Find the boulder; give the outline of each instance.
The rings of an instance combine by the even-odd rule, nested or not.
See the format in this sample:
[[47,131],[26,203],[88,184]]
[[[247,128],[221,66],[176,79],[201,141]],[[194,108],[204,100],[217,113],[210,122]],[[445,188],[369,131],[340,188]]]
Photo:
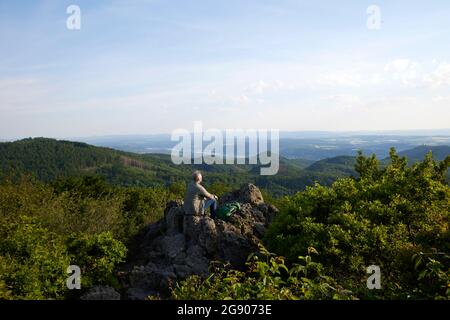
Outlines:
[[182,201],[170,201],[166,206],[164,219],[165,225],[165,233],[169,235],[181,233],[183,229],[183,220],[184,214],[183,205]]
[[198,245],[195,245],[188,248],[186,255],[186,264],[190,269],[192,274],[198,274],[196,275],[206,276],[208,273],[209,264],[209,260],[206,258],[205,253],[206,253],[204,249]]
[[179,255],[185,250],[185,238],[184,234],[180,233],[177,234],[169,235],[162,238],[161,242],[162,250],[167,256],[168,258],[172,260]]
[[119,293],[111,287],[107,286],[97,286],[90,288],[87,292],[80,297],[81,300],[120,300],[121,297]]
[[200,222],[200,232],[198,235],[198,244],[205,250],[207,254],[212,255],[217,251],[217,232],[216,225],[213,219],[208,217],[204,217]]
[[146,290],[139,288],[131,288],[127,290],[127,296],[126,296],[128,300],[144,300],[148,299],[149,296],[156,296],[159,294],[155,291],[151,290]]
[[263,197],[259,189],[255,185],[251,184],[244,185],[238,190],[233,191],[225,195],[221,198],[221,203],[225,203],[231,201],[237,201],[243,203],[248,203],[252,205],[256,205],[264,203]]

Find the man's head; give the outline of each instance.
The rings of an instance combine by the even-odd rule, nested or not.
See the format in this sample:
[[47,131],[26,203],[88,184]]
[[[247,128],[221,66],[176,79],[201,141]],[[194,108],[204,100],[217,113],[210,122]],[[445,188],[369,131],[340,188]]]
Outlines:
[[194,182],[201,183],[202,181],[202,175],[200,171],[199,170],[195,170],[197,171],[194,171],[192,175]]

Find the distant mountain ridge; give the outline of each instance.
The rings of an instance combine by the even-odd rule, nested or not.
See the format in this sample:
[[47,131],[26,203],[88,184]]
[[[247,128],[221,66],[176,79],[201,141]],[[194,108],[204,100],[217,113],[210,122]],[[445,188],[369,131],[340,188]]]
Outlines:
[[[450,130],[435,130],[431,131],[398,131],[373,133],[365,132],[280,132],[279,149],[280,156],[290,159],[299,159],[311,161],[316,161],[339,156],[356,156],[358,150],[362,150],[366,154],[376,154],[381,159],[389,156],[389,147],[395,147],[397,151],[405,151],[421,145],[435,146],[440,145],[450,145]],[[156,153],[169,154],[171,149],[179,142],[171,140],[169,134],[159,135],[139,135],[80,138],[75,140],[98,146],[108,147],[113,149],[142,154],[147,153]]]

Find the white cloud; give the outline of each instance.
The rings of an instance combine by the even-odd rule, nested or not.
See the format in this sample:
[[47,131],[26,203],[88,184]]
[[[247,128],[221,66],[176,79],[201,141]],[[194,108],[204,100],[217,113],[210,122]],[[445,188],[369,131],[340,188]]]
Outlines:
[[417,86],[420,75],[419,64],[409,59],[395,59],[386,64],[384,70],[387,74],[389,78],[395,81],[399,81],[402,85],[407,86]]
[[[120,131],[127,132],[166,132],[202,116],[214,127],[277,127],[285,130],[318,129],[340,130],[375,129],[411,129],[415,127],[448,127],[448,95],[445,86],[449,84],[450,63],[417,62],[410,59],[401,59],[368,63],[357,63],[337,64],[331,59],[314,63],[252,63],[175,66],[167,66],[138,71],[114,69],[108,79],[84,76],[79,79],[56,82],[30,76],[11,79],[0,79],[0,109],[3,113],[0,123],[0,134],[23,135],[34,130],[42,135],[61,131],[66,135],[83,135],[87,129],[103,134]],[[6,127],[15,121],[29,118],[28,127]],[[62,121],[58,127],[49,125],[49,116]],[[122,89],[124,78],[128,79],[126,85],[132,92]],[[216,111],[220,116],[210,117]],[[255,117],[258,111],[264,117]]]
[[424,77],[424,80],[433,87],[450,86],[450,63],[443,62],[445,63],[440,63],[436,68],[435,70],[428,74]]
[[411,68],[411,66],[415,65],[415,63],[408,59],[395,59],[397,60],[393,60],[386,64],[385,70],[389,72],[389,71],[398,72],[404,72]]
[[360,72],[344,71],[346,72],[329,70],[326,72],[324,72],[318,75],[314,81],[315,85],[323,86],[344,87],[359,87],[365,82]]
[[240,103],[245,103],[249,102],[250,98],[246,95],[244,94],[242,94],[236,97],[232,97],[231,99],[233,102]]
[[260,80],[255,83],[251,84],[247,90],[248,91],[254,94],[263,94],[266,89],[270,88],[270,85],[263,80]]

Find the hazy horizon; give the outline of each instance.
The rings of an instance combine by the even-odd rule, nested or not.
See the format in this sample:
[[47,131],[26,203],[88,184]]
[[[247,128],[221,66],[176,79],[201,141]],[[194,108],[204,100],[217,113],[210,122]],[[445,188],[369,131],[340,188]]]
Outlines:
[[[358,131],[336,131],[316,130],[280,131],[280,138],[290,138],[291,136],[296,138],[303,135],[305,138],[327,136],[335,135],[340,136],[356,136],[361,135],[376,136],[380,135],[405,136],[450,136],[450,128],[442,128],[440,129],[423,129],[401,130]],[[5,137],[0,137],[0,141],[15,141],[30,138],[46,138],[62,140],[70,140],[77,141],[77,139],[100,139],[105,138],[109,139],[137,137],[139,138],[150,137],[170,137],[171,132],[161,132],[157,133],[143,133],[137,134],[133,133],[125,134],[111,134],[97,135],[75,136],[48,136],[36,135],[12,137],[7,138]]]

